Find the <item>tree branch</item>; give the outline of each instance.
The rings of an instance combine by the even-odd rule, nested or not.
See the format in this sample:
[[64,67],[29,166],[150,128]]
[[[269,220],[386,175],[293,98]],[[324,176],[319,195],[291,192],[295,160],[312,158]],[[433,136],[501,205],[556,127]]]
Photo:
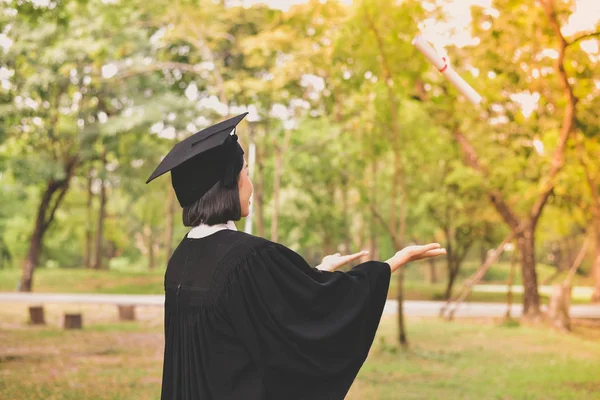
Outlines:
[[220,101],[224,104],[229,105],[225,91],[224,80],[220,72],[220,68],[216,67],[216,58],[212,50],[207,46],[202,45],[207,42],[198,26],[196,21],[193,21],[187,13],[183,13],[188,23],[188,26],[197,40],[193,42],[194,46],[215,66],[212,71],[218,87]]
[[[465,136],[457,129],[454,129],[454,136],[460,147],[464,163],[471,168],[487,177],[489,174],[487,168],[481,164],[475,149]],[[519,218],[508,205],[499,191],[495,189],[487,189],[487,195],[499,214],[503,217],[504,221],[514,230],[519,226]]]
[[382,225],[385,228],[393,242],[395,247],[398,248],[400,247],[399,241],[392,229],[382,216],[380,215],[373,204],[370,204],[370,209],[372,213],[375,217]]
[[590,33],[587,34],[584,34],[578,37],[567,43],[567,47],[571,46],[583,40],[597,36],[600,36],[600,31],[596,32]]
[[487,257],[485,261],[470,277],[466,279],[459,293],[454,300],[451,298],[440,308],[440,316],[444,316],[448,312],[447,319],[452,319],[455,311],[462,301],[470,294],[472,287],[480,281],[493,263],[500,257],[504,250],[506,244],[513,240],[514,237],[518,235],[522,231],[522,227],[519,227],[509,233],[509,234],[494,251],[491,255]]
[[61,181],[59,188],[61,188],[61,190],[51,210],[50,211],[48,218],[43,224],[43,231],[46,231],[54,219],[55,213],[57,209],[65,195],[68,189],[68,185],[65,181]]
[[78,162],[78,159],[74,157],[68,161],[65,165],[65,171],[66,177],[62,180],[55,183],[56,188],[53,190],[62,189],[57,198],[52,208],[46,221],[43,222],[43,231],[46,231],[54,219],[55,214],[67,191],[69,187],[69,183],[73,174],[75,168]]
[[574,126],[577,99],[574,94],[564,67],[564,61],[565,53],[568,43],[562,34],[554,7],[554,0],[546,0],[544,4],[546,13],[548,16],[550,24],[555,34],[559,40],[559,54],[555,62],[554,67],[558,75],[566,100],[566,104],[558,143],[553,154],[551,168],[538,199],[533,206],[530,213],[531,220],[535,226],[543,208],[547,201],[555,185],[555,178],[558,173],[563,167],[567,141]]
[[139,75],[153,72],[164,69],[171,70],[177,69],[195,74],[200,74],[201,70],[195,65],[185,63],[177,62],[156,62],[156,63],[139,68],[134,68],[126,70],[110,79],[126,79],[136,75]]
[[584,152],[584,147],[581,138],[577,142],[576,147],[577,145],[579,160],[584,170],[585,177],[591,192],[593,203],[594,201],[594,207],[592,207],[592,212],[596,218],[600,218],[600,215],[596,215],[600,209],[600,197],[598,191],[598,174],[592,174],[590,167],[588,163],[585,159]]
[[581,249],[569,270],[569,271],[563,285],[567,286],[571,286],[572,281],[575,274],[580,265],[584,258],[589,246],[590,241],[587,237]]
[[[392,206],[390,210],[390,222],[392,231],[395,237],[404,235],[400,231],[404,229],[405,223],[402,218],[398,221],[396,211],[399,196],[398,192],[402,184],[402,172],[404,168],[400,153],[399,141],[400,139],[400,125],[398,116],[399,102],[394,89],[394,80],[391,67],[388,56],[385,50],[385,45],[383,38],[367,8],[363,7],[365,18],[368,26],[374,36],[379,54],[379,65],[383,75],[385,85],[387,90],[390,106],[390,113],[392,121],[391,142],[392,143],[394,164],[393,168],[394,172],[392,181],[391,194],[391,198]],[[396,231],[396,223],[398,222],[398,231]]]

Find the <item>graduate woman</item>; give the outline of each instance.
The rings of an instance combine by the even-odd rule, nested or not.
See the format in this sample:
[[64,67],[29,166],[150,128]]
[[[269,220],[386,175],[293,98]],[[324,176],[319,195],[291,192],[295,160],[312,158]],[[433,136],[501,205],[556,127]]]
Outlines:
[[165,274],[165,343],[161,400],[218,399],[335,400],[344,398],[367,356],[383,311],[391,274],[409,261],[445,254],[438,244],[406,247],[385,262],[371,261],[363,263],[346,272],[331,271],[348,259],[336,257],[318,268],[313,268],[299,255],[283,245],[237,231],[233,222],[248,215],[253,188],[249,178],[243,151],[237,141],[235,127],[247,114],[243,114],[196,133],[175,146],[150,177],[148,182],[169,171],[177,198],[183,209],[183,223],[191,228],[172,255]]

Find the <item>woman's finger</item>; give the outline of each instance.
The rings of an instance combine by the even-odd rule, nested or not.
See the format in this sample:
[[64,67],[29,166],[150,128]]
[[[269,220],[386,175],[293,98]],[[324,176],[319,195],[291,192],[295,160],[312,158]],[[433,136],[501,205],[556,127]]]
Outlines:
[[425,245],[419,246],[419,252],[421,253],[425,253],[432,250],[438,249],[442,246],[438,243],[431,243]]
[[348,262],[356,260],[366,255],[368,255],[368,251],[360,251],[362,252],[355,253],[350,255],[344,256],[346,262]]
[[429,243],[431,244],[423,245],[418,245],[408,246],[400,252],[404,252],[410,256],[410,258],[418,257],[420,255],[428,251],[440,248],[440,245],[437,243]]
[[328,264],[333,268],[330,270],[334,270],[348,263],[356,260],[364,256],[369,254],[369,252],[367,251],[363,251],[349,255],[343,256],[337,256],[333,255],[334,259],[330,261],[328,261]]
[[423,253],[418,256],[417,259],[421,259],[439,256],[441,255],[445,255],[446,253],[446,249],[440,248],[442,249],[433,249]]

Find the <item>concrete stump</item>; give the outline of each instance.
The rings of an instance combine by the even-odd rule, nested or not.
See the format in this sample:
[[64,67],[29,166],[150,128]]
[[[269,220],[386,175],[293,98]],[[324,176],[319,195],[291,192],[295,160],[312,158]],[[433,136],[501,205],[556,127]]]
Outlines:
[[568,286],[560,284],[555,284],[553,287],[548,310],[548,315],[554,326],[562,330],[570,330],[571,328],[569,312],[571,299],[571,286]]
[[79,314],[65,314],[64,317],[64,326],[63,324],[64,329],[82,329],[82,316],[79,312]]
[[119,317],[120,321],[134,321],[135,319],[135,306],[133,305],[118,305],[118,307]]
[[45,317],[44,310],[43,306],[30,306],[29,308],[30,324],[35,325],[41,325],[45,324]]

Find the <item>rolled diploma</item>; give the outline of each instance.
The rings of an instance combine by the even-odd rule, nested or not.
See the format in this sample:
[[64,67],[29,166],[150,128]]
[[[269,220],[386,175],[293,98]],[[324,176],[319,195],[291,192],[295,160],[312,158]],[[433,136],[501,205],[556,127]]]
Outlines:
[[477,93],[472,87],[449,66],[446,59],[439,56],[436,52],[426,41],[422,36],[416,36],[413,41],[413,45],[438,69],[456,88],[462,94],[471,102],[476,105],[482,101],[482,96]]

